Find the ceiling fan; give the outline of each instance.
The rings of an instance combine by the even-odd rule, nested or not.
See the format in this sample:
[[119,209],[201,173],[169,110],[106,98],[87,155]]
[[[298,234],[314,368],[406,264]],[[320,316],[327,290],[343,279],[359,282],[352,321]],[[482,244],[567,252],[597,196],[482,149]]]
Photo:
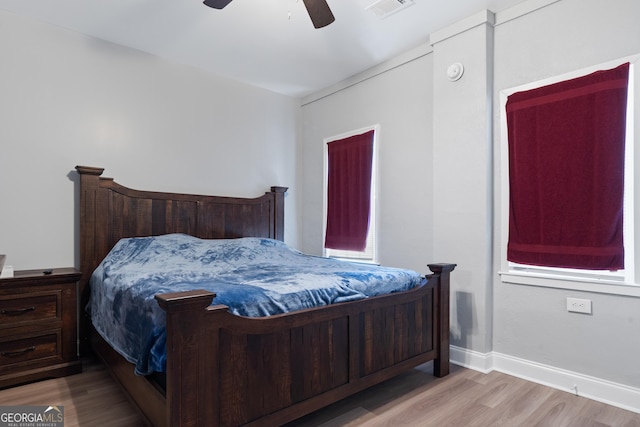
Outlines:
[[[334,22],[335,18],[330,9],[326,1],[327,0],[303,0],[305,6],[313,24],[316,29],[324,27]],[[233,0],[204,0],[204,5],[217,9],[222,9],[229,4]]]

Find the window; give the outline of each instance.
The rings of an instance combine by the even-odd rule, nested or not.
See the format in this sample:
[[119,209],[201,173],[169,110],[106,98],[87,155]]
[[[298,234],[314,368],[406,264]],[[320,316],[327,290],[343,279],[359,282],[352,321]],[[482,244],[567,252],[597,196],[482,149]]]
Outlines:
[[[634,64],[640,57],[636,56],[619,60],[549,79],[507,90],[501,92],[500,106],[501,122],[502,207],[501,212],[502,234],[503,238],[502,251],[501,277],[503,282],[553,287],[640,296],[640,286],[635,286],[634,271],[635,262],[634,251],[634,227],[635,213],[633,207],[633,144],[634,105],[639,101],[634,98],[633,82],[636,71]],[[609,70],[625,63],[630,63],[626,118],[626,142],[624,148],[624,220],[623,224],[624,248],[624,269],[612,271],[607,270],[589,269],[581,265],[577,268],[548,267],[534,263],[520,264],[507,261],[509,230],[510,189],[509,174],[509,145],[507,127],[507,101],[510,96],[519,92],[528,91],[534,92],[540,87],[543,91],[547,86],[585,76],[599,70]]]
[[376,235],[375,218],[376,209],[377,141],[377,127],[373,126],[333,137],[324,140],[325,161],[324,198],[324,256],[364,262],[376,262],[375,239]]

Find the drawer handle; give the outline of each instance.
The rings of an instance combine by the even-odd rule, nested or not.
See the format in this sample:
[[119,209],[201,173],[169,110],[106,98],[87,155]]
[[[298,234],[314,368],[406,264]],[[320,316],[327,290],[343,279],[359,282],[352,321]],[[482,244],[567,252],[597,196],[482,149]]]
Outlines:
[[4,357],[16,357],[21,356],[31,351],[35,351],[35,346],[32,346],[25,349],[17,351],[7,352],[1,352],[0,354]]
[[0,314],[10,316],[16,316],[24,314],[28,312],[36,310],[34,306],[31,307],[28,307],[20,309],[14,310],[0,310]]

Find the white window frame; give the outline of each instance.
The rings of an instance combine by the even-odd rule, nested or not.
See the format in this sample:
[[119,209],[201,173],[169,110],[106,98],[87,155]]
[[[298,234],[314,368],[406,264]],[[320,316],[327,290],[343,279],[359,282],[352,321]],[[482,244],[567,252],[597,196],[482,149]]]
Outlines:
[[[635,237],[634,228],[636,215],[634,207],[634,143],[640,139],[634,126],[637,114],[640,110],[640,96],[636,91],[634,83],[640,80],[640,54],[623,58],[520,86],[500,91],[500,137],[501,175],[500,179],[501,195],[500,219],[501,225],[501,262],[499,274],[503,283],[537,286],[640,297],[640,286],[635,279]],[[509,231],[509,173],[508,138],[506,112],[507,97],[516,92],[529,90],[589,74],[598,70],[613,68],[627,62],[631,64],[629,76],[625,154],[624,227],[625,269],[618,271],[599,271],[531,266],[508,262],[506,256]]]
[[[324,155],[323,172],[324,176],[323,181],[323,256],[351,261],[376,264],[378,263],[377,248],[377,241],[378,227],[376,214],[378,210],[378,199],[377,195],[378,181],[378,168],[379,125],[374,125],[326,138],[322,141],[324,145],[323,150]],[[370,212],[369,225],[367,237],[367,245],[364,251],[353,251],[324,248],[324,243],[326,234],[327,206],[328,164],[328,143],[338,140],[361,134],[372,130],[374,131],[373,142],[372,175],[371,179]]]

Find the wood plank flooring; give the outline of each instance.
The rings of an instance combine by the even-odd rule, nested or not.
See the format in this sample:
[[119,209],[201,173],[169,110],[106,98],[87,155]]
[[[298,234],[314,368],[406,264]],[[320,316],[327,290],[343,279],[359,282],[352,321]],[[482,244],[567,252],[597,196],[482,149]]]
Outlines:
[[[333,427],[356,426],[475,427],[640,427],[640,415],[574,395],[496,372],[485,374],[452,365],[452,373],[448,376],[440,379],[433,377],[431,364],[427,364],[289,424],[286,427]],[[42,381],[0,391],[0,405],[63,405],[65,413],[65,427],[85,426],[94,427],[106,426],[135,427],[144,425],[136,412],[99,362],[86,360],[83,373],[63,378]]]
[[64,406],[65,427],[87,426],[92,427],[111,426],[116,427],[133,427],[144,426],[144,423],[117,385],[111,378],[103,365],[99,361],[87,360],[83,362],[83,373],[66,377],[41,381],[6,389],[0,390],[0,405],[31,405]]

